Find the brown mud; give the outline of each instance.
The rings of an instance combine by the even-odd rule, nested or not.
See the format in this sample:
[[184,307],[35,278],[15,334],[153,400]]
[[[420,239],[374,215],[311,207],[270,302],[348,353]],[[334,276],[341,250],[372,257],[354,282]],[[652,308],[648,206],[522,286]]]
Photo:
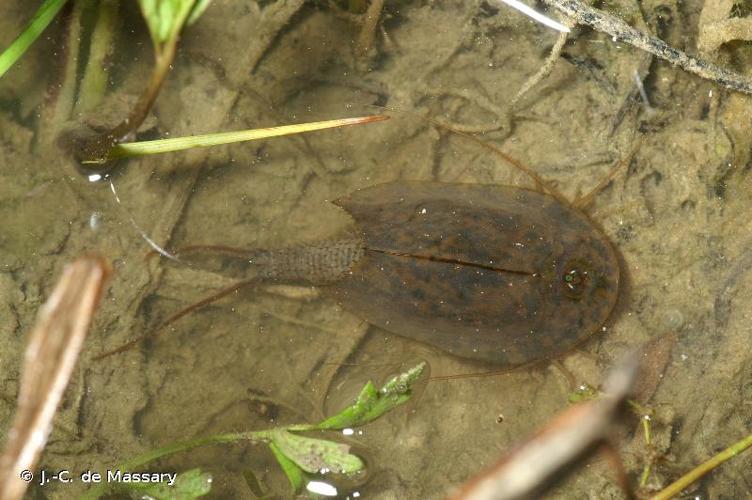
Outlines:
[[[558,35],[505,7],[487,2],[387,2],[368,55],[357,45],[361,26],[327,8],[300,2],[215,2],[182,39],[175,64],[154,109],[155,134],[171,136],[258,127],[372,113],[376,104],[407,110],[384,123],[133,161],[112,177],[123,205],[116,205],[107,183],[89,183],[53,147],[38,116],[45,116],[57,25],[0,82],[0,428],[8,429],[14,405],[21,354],[35,314],[63,265],[84,252],[98,251],[113,262],[114,274],[43,458],[45,469],[105,470],[121,460],[176,440],[316,419],[347,404],[369,377],[378,382],[420,360],[428,361],[433,375],[474,372],[480,367],[372,327],[307,289],[274,287],[246,290],[185,318],[140,347],[96,364],[90,358],[140,335],[178,309],[230,283],[236,274],[143,258],[149,248],[128,218],[168,249],[197,243],[272,248],[330,238],[352,224],[346,214],[329,202],[362,187],[399,179],[533,185],[526,177],[477,144],[435,128],[414,115],[427,113],[460,129],[476,131],[539,173],[572,199],[591,190],[640,141],[634,159],[594,199],[589,213],[622,254],[627,288],[607,328],[562,360],[578,381],[598,385],[609,366],[631,348],[668,331],[677,335],[670,362],[647,405],[656,408],[655,436],[665,456],[649,483],[659,487],[750,431],[752,383],[749,313],[752,309],[750,131],[751,99],[719,88],[592,31],[575,29],[551,73],[511,108],[516,91],[539,69]],[[495,377],[433,382],[407,406],[362,429],[356,441],[367,450],[371,475],[358,490],[365,499],[439,498],[566,406],[570,386],[560,372],[544,365]],[[286,492],[285,480],[266,449],[241,445],[197,450],[156,464],[158,471],[201,467],[215,474],[214,497],[250,497],[240,471],[252,469],[277,492]],[[636,26],[646,27],[671,44],[694,53],[701,0],[634,3],[620,0],[606,6]],[[142,44],[114,57],[116,84],[101,110],[137,95],[150,64],[147,33],[133,11],[123,20],[139,26],[135,34],[122,27],[119,44],[138,36]],[[710,498],[741,498],[752,494],[752,457],[747,452],[702,481],[698,491]],[[604,465],[596,460],[554,491],[553,498],[621,498]],[[751,48],[742,42],[723,47],[712,56],[741,73],[752,68]],[[24,2],[12,1],[0,32],[0,47],[5,47],[30,13]],[[634,445],[624,454],[631,472],[638,476],[647,460]],[[44,487],[49,498],[70,498],[81,484]],[[651,107],[640,100],[634,74],[644,80]]]

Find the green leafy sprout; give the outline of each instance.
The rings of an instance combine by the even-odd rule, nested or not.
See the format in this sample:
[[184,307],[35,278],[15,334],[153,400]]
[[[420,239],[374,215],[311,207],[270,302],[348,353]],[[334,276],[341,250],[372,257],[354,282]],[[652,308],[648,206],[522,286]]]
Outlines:
[[[299,424],[264,430],[222,434],[174,443],[148,452],[118,465],[116,469],[134,471],[158,459],[203,446],[248,441],[255,444],[267,445],[296,493],[304,489],[311,475],[320,473],[355,474],[364,470],[365,466],[361,458],[350,452],[349,445],[331,440],[304,436],[299,433],[317,431],[336,431],[366,425],[408,401],[412,395],[414,386],[425,370],[425,362],[420,364],[390,379],[378,390],[371,381],[367,382],[354,402],[335,415],[315,424]],[[192,469],[178,475],[175,485],[171,487],[161,484],[142,484],[135,487],[130,483],[103,484],[89,490],[80,500],[92,500],[114,492],[135,492],[158,500],[198,498],[210,492],[211,476],[199,469]]]
[[[286,135],[383,120],[386,116],[370,116],[257,129],[137,142],[123,142],[123,138],[130,137],[143,121],[151,108],[174,58],[177,43],[183,28],[196,22],[210,5],[211,0],[137,0],[154,47],[155,65],[149,83],[127,118],[114,128],[96,137],[76,143],[77,149],[75,155],[84,169],[99,169],[117,159],[183,150]],[[0,56],[0,76],[10,68],[49,24],[65,4],[67,0],[45,0],[24,31]],[[91,94],[101,94],[107,78],[96,77],[95,72],[87,70],[80,92],[88,95],[88,100],[95,101]],[[102,30],[111,29],[108,15],[102,15]],[[98,58],[90,55],[89,60],[98,60]],[[99,46],[95,52],[105,50]]]
[[211,0],[139,0],[139,5],[149,31],[154,50],[155,61],[150,80],[126,119],[109,131],[81,146],[78,157],[85,169],[87,163],[103,163],[114,147],[136,131],[146,118],[156,99],[174,60],[178,41],[183,28],[197,20],[209,6]]
[[200,17],[210,4],[212,0],[139,0],[139,5],[148,27],[155,49],[158,53],[166,42],[168,43],[177,38],[184,25],[191,25]]
[[[208,7],[212,0],[139,0],[139,5],[148,27],[153,44],[157,53],[163,53],[167,44],[174,43],[183,27],[195,23]],[[23,55],[30,46],[49,25],[68,0],[45,0],[24,30],[0,56],[0,77]]]

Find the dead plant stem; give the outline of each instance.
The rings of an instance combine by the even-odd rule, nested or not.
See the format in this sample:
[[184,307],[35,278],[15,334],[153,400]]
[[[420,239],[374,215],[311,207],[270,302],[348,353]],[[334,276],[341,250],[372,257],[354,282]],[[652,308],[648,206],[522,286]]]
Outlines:
[[752,80],[742,75],[727,70],[708,61],[687,54],[670,46],[661,40],[636,29],[617,17],[606,12],[594,8],[578,0],[543,0],[545,4],[558,10],[578,23],[584,24],[598,31],[608,35],[616,42],[623,42],[654,55],[700,77],[714,82],[731,90],[745,93],[752,94]]

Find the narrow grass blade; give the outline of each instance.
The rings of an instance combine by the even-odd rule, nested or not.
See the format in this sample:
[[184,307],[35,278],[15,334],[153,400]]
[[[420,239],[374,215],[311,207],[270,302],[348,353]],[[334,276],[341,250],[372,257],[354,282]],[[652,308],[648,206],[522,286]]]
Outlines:
[[686,488],[719,466],[752,446],[752,433],[717,454],[705,462],[696,467],[667,487],[650,498],[650,500],[668,500],[677,496]]
[[51,22],[67,0],[45,0],[32,19],[26,28],[0,56],[0,78],[18,60]]
[[[140,142],[117,144],[110,152],[107,161],[126,157],[174,152],[199,147],[207,147],[295,134],[345,126],[370,123],[385,120],[390,117],[383,115],[372,115],[363,117],[338,119],[332,120],[241,131],[182,137]],[[82,163],[99,163],[99,161],[85,161]]]

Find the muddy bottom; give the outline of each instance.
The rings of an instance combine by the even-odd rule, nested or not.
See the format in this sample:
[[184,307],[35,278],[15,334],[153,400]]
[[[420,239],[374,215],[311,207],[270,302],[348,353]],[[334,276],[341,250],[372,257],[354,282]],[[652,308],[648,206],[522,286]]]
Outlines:
[[[178,310],[244,277],[243,259],[198,256],[181,263],[145,255],[151,250],[146,237],[167,250],[198,244],[275,249],[344,235],[354,223],[330,201],[366,186],[392,181],[423,180],[537,187],[529,178],[480,144],[428,122],[426,116],[495,145],[537,173],[574,203],[613,175],[593,196],[585,211],[618,251],[623,283],[615,312],[598,332],[560,360],[578,384],[599,385],[609,367],[636,346],[669,332],[676,339],[643,402],[652,412],[652,445],[646,445],[638,415],[628,416],[615,438],[634,485],[649,466],[643,491],[655,491],[749,432],[752,400],[752,353],[749,343],[752,183],[749,173],[751,99],[724,90],[589,29],[575,28],[550,73],[513,104],[518,91],[543,65],[558,34],[501,5],[484,2],[387,2],[376,24],[329,5],[295,2],[214,2],[199,21],[185,31],[173,69],[142,132],[151,138],[243,129],[383,112],[385,106],[392,119],[382,123],[127,161],[104,181],[90,183],[56,147],[54,137],[69,119],[105,120],[122,114],[142,88],[152,60],[149,37],[134,5],[120,7],[108,92],[95,110],[78,110],[56,86],[56,54],[80,49],[58,45],[71,25],[59,21],[0,82],[0,339],[2,343],[0,429],[10,427],[25,338],[61,267],[82,253],[97,252],[113,263],[114,274],[59,413],[41,465],[45,470],[104,471],[131,457],[178,440],[322,420],[351,402],[366,381],[381,382],[424,360],[432,376],[474,373],[490,369],[368,325],[310,287],[249,287],[185,317],[133,349],[98,362],[91,358],[144,334]],[[566,407],[573,385],[563,371],[546,362],[495,376],[423,383],[410,402],[348,436],[327,436],[350,444],[368,460],[367,477],[340,483],[340,496],[367,498],[441,498]],[[239,444],[201,448],[153,463],[150,471],[182,471],[198,467],[214,475],[211,498],[255,498],[243,473],[251,470],[267,491],[288,498],[290,487],[266,445]],[[607,9],[693,54],[701,1],[615,3]],[[552,498],[623,498],[606,463],[596,457],[576,470],[550,494]],[[693,487],[693,494],[708,498],[741,498],[752,494],[751,454],[733,459]],[[714,58],[742,72],[751,66],[748,47],[742,44],[716,50]],[[31,14],[24,2],[12,2],[0,44],[4,48]],[[40,498],[70,498],[87,490],[81,482],[33,486]],[[641,99],[635,77],[642,81],[649,103]]]

